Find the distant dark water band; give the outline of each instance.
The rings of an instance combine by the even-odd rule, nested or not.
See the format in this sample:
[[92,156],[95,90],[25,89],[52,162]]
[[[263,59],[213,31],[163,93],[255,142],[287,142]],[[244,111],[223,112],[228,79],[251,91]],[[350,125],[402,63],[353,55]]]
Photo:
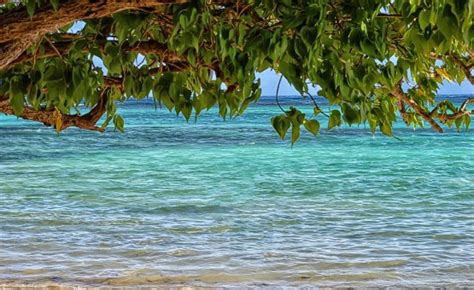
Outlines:
[[[290,96],[280,96],[280,104],[285,106],[294,105],[312,105],[311,99],[307,97],[306,98],[296,95]],[[436,97],[436,101],[439,101],[447,99],[451,101],[456,104],[462,103],[465,99],[474,95],[439,95]],[[159,105],[151,98],[147,98],[142,100],[130,100],[120,106],[151,105]],[[262,96],[256,104],[252,104],[252,106],[261,106],[276,105],[275,96]],[[315,97],[316,102],[320,105],[329,105],[328,99],[321,97]]]

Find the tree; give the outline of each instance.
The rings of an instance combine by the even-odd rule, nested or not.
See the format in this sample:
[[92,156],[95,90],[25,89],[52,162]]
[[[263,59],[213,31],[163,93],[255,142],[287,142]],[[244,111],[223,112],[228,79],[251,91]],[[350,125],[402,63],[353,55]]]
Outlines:
[[[157,102],[189,119],[193,111],[197,117],[204,110],[217,106],[222,118],[239,116],[249,104],[258,101],[261,92],[256,72],[273,69],[287,79],[303,97],[307,95],[314,100],[314,116],[323,112],[308,91],[313,85],[320,88],[318,94],[340,108],[329,113],[329,129],[342,124],[368,123],[373,133],[379,128],[385,135],[391,136],[393,123],[399,113],[407,125],[422,126],[425,120],[438,132],[444,132],[439,123],[469,128],[472,112],[467,108],[474,98],[468,98],[459,107],[448,100],[436,102],[435,96],[439,86],[444,80],[462,82],[466,77],[473,85],[474,48],[474,2],[467,0],[322,0],[129,0],[34,0],[4,1],[0,5],[0,112],[43,123],[60,131],[72,126],[102,132],[111,121],[122,131],[124,122],[116,112],[116,103],[129,99],[141,99],[151,95]],[[282,109],[282,115],[272,118],[272,124],[282,139],[291,128],[291,139],[294,143],[299,137],[301,125],[316,136],[320,126],[315,118],[308,118],[296,108]],[[86,113],[80,112],[82,104],[90,110]],[[100,127],[97,123],[104,114],[105,121]]]

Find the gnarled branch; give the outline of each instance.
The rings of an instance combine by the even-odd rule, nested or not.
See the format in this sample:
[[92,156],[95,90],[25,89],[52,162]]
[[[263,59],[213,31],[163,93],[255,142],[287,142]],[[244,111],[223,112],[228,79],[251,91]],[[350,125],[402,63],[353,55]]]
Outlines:
[[[73,126],[83,129],[102,132],[106,129],[96,126],[96,124],[106,111],[107,99],[107,88],[101,93],[101,97],[99,101],[87,114],[81,115],[78,114],[74,115],[64,115],[58,116],[55,110],[48,109],[38,110],[26,105],[23,111],[18,117],[27,120],[40,122],[48,126],[56,127],[58,117],[61,117],[61,128],[56,128],[56,130],[60,131]],[[0,100],[0,112],[9,115],[14,115],[14,111],[8,99]]]
[[414,111],[429,123],[433,129],[440,133],[444,132],[442,128],[439,125],[430,115],[425,109],[420,106],[413,100],[406,95],[402,90],[400,85],[398,85],[392,93],[392,95],[396,97],[399,101],[402,101],[414,109]]
[[[442,114],[438,116],[439,120],[443,123],[445,123],[450,120],[455,120],[460,118],[464,116],[465,115],[469,115],[474,114],[474,111],[470,111],[466,109],[469,103],[474,103],[474,97],[469,97],[463,102],[457,111],[452,114]],[[433,113],[436,114],[436,112]]]
[[46,33],[54,31],[61,27],[78,20],[98,18],[104,17],[123,10],[132,9],[139,9],[149,7],[154,7],[165,4],[177,4],[189,2],[186,0],[105,0],[98,1],[78,0],[61,1],[57,12],[50,6],[40,8],[31,18],[28,14],[25,7],[21,6],[3,13],[0,18],[0,70],[5,69],[8,65],[14,61],[27,49],[43,37]]
[[[120,49],[124,52],[137,52],[144,55],[151,54],[155,54],[160,56],[160,58],[166,62],[177,62],[182,60],[184,58],[171,51],[169,51],[167,46],[156,41],[150,40],[148,41],[138,42],[137,44],[131,45],[124,43]],[[62,55],[66,55],[72,47],[73,42],[69,41],[60,41],[45,45],[43,53],[39,54],[38,51],[32,54],[25,51],[15,60],[10,63],[5,69],[9,69],[16,65],[37,59],[53,57],[59,54]],[[105,42],[96,42],[102,51],[105,47]],[[84,50],[88,50],[87,46]]]
[[452,108],[453,114],[442,113],[444,114],[438,114],[438,110],[441,103],[434,107],[431,112],[427,112],[424,108],[419,105],[413,100],[409,98],[407,94],[405,94],[401,88],[401,84],[398,84],[394,91],[390,94],[397,98],[397,105],[400,112],[404,121],[408,124],[408,119],[407,114],[405,108],[405,104],[407,104],[413,108],[417,115],[420,115],[424,119],[431,125],[433,129],[440,133],[443,133],[443,130],[435,120],[436,118],[443,124],[449,121],[458,119],[466,115],[470,115],[474,114],[474,110],[467,110],[467,106],[471,103],[474,103],[474,97],[468,97],[455,112]]

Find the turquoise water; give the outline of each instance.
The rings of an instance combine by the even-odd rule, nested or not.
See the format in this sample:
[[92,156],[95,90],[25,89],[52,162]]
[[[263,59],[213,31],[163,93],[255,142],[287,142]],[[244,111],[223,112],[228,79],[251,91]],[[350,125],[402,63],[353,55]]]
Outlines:
[[411,130],[398,123],[395,133],[401,140],[372,135],[362,126],[322,132],[316,139],[305,133],[292,150],[288,142],[279,141],[268,120],[279,111],[271,100],[264,99],[260,105],[251,107],[243,117],[225,122],[217,118],[215,113],[204,114],[196,123],[185,123],[182,119],[162,110],[155,110],[150,102],[122,105],[121,112],[127,122],[125,135],[108,130],[105,134],[69,129],[58,137],[50,128],[4,116],[0,118],[0,284],[69,285],[83,286],[180,285],[205,286],[305,286],[474,286],[474,130],[459,134],[450,129],[442,136],[427,129]]

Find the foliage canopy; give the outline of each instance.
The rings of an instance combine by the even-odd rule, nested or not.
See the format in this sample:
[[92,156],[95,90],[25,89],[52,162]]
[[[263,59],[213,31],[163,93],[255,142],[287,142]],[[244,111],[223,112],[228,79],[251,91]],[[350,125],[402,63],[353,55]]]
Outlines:
[[[123,130],[124,121],[116,112],[116,102],[150,96],[170,110],[189,119],[194,111],[195,116],[216,105],[222,118],[239,116],[249,104],[258,101],[261,91],[257,72],[273,69],[284,76],[302,96],[308,95],[310,86],[320,86],[318,94],[340,108],[329,113],[329,130],[344,123],[353,124],[368,123],[372,132],[379,129],[386,135],[392,135],[392,125],[399,114],[408,125],[422,126],[425,120],[437,131],[443,131],[439,123],[469,128],[472,112],[468,108],[471,97],[458,107],[448,100],[436,102],[435,97],[440,84],[445,80],[460,82],[466,78],[474,85],[474,1],[464,0],[222,0],[137,0],[133,1],[43,0],[23,0],[0,3],[0,112],[54,126],[58,132],[72,126],[101,131],[112,121],[118,129]],[[316,135],[321,127],[314,117],[309,118],[295,107],[272,119],[272,124],[282,139],[291,128],[291,141],[296,142],[302,127]],[[87,113],[79,112],[81,103],[91,110]],[[314,101],[314,115],[322,113]],[[95,125],[104,114],[106,121],[100,125]]]

